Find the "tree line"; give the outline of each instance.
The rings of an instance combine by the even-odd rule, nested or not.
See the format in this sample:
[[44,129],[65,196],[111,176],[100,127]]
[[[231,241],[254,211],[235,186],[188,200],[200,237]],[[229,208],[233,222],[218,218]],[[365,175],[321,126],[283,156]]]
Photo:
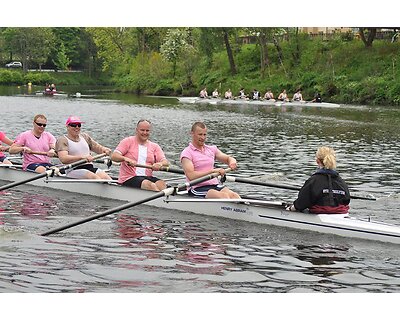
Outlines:
[[[74,27],[60,28],[0,28],[0,60],[3,64],[13,60],[21,60],[25,72],[29,69],[53,68],[59,70],[71,69],[82,70],[90,76],[95,77],[107,75],[110,83],[122,90],[154,94],[194,94],[204,85],[236,89],[245,85],[250,89],[256,86],[272,87],[275,91],[284,87],[290,90],[303,85],[313,91],[318,90],[331,97],[338,94],[337,82],[339,77],[355,81],[352,75],[360,61],[350,61],[352,57],[345,57],[346,66],[341,52],[346,52],[355,59],[368,59],[369,52],[374,50],[378,28],[361,27],[345,34],[338,33],[328,41],[313,38],[302,32],[300,28],[250,27],[163,28],[159,27],[140,27],[118,28],[99,27],[85,28]],[[397,59],[395,55],[398,45],[388,40],[383,45],[391,56],[392,64],[385,72],[397,78]],[[399,29],[393,27],[393,40]]]

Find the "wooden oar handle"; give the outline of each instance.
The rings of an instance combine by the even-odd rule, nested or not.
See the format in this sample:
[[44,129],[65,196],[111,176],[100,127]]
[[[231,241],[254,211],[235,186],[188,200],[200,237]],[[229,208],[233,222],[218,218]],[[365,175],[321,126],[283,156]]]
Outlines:
[[46,157],[48,152],[36,151],[32,151],[28,154],[42,155],[46,155]]
[[[168,166],[163,166],[161,167],[160,167],[159,171],[171,172],[172,173],[184,174],[184,171],[181,169],[176,168],[172,168]],[[152,166],[143,164],[137,164],[134,166],[144,168],[151,169],[153,170]]]

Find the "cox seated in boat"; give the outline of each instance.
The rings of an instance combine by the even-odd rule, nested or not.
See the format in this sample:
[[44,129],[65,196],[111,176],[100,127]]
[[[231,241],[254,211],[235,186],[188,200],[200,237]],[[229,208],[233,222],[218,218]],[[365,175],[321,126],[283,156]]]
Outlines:
[[[192,142],[182,152],[180,158],[187,181],[189,181],[214,173],[219,172],[221,176],[225,175],[225,170],[221,168],[214,168],[214,163],[215,159],[228,165],[233,170],[237,170],[237,164],[236,159],[220,151],[217,146],[207,145],[205,144],[207,133],[207,128],[203,122],[195,122],[192,126],[191,130]],[[222,198],[226,199],[233,198],[241,198],[237,193],[232,191],[224,185],[220,184],[218,178],[213,178],[213,179],[200,183],[188,190],[189,195],[196,197],[215,198]]]
[[314,95],[314,99],[310,102],[315,102],[320,103],[322,102],[322,98],[319,92],[318,92]]
[[86,159],[88,163],[66,170],[66,176],[71,178],[82,179],[102,179],[111,180],[111,177],[104,171],[92,165],[93,157],[91,151],[101,154],[104,153],[108,155],[111,153],[111,149],[103,146],[94,140],[89,134],[80,132],[83,121],[82,122],[78,116],[70,116],[66,122],[67,134],[58,138],[56,142],[56,148],[60,161],[64,164],[69,164]]
[[[151,129],[151,122],[147,120],[139,120],[136,126],[136,135],[125,138],[117,146],[111,157],[112,161],[121,162],[118,182],[126,186],[148,190],[156,191],[160,191],[166,188],[166,182],[151,175],[153,170],[160,170],[161,167],[169,165],[164,153],[159,145],[149,140]],[[147,168],[136,166],[140,165],[149,166]]]
[[[9,151],[9,149],[13,142],[12,140],[8,138],[4,132],[0,131],[0,164],[12,164],[11,161],[8,160],[6,155],[2,152],[5,151]],[[2,142],[8,145],[9,146],[4,146],[1,144]]]
[[295,211],[302,211],[308,208],[310,213],[319,214],[344,214],[348,213],[350,200],[350,193],[347,185],[335,170],[336,166],[336,156],[334,150],[331,148],[325,146],[318,149],[316,155],[316,162],[319,169],[308,179],[300,190],[297,198],[292,205],[288,206],[286,210]]
[[51,160],[50,158],[55,156],[55,146],[56,138],[49,132],[45,131],[47,124],[47,119],[45,115],[41,114],[36,114],[33,119],[33,128],[19,134],[10,148],[9,152],[13,154],[23,152],[23,170],[25,170],[39,173],[43,173],[52,166]]

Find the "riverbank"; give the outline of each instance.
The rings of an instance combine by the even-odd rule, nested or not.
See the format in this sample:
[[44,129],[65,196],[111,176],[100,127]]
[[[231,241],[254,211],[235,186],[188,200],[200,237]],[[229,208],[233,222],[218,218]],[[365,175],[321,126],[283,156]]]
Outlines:
[[39,85],[43,86],[47,83],[55,83],[58,85],[110,85],[111,83],[110,76],[106,74],[100,74],[97,76],[90,76],[83,72],[65,72],[57,71],[59,72],[49,71],[30,71],[25,73],[20,70],[14,70],[0,69],[0,85],[27,85],[29,82],[33,85]]
[[278,55],[272,44],[268,48],[269,65],[262,76],[259,69],[259,47],[253,44],[245,45],[235,55],[237,70],[236,75],[231,75],[228,59],[224,50],[214,53],[211,66],[204,57],[190,70],[179,68],[174,78],[170,72],[169,65],[153,55],[140,57],[140,64],[137,57],[131,60],[129,65],[112,73],[101,73],[95,76],[89,76],[85,73],[49,72],[32,72],[24,73],[19,70],[0,69],[0,85],[25,85],[30,82],[35,85],[45,85],[45,83],[55,83],[59,85],[103,85],[112,86],[116,92],[122,92],[162,96],[197,96],[201,88],[207,87],[210,94],[216,87],[222,95],[229,87],[235,96],[242,86],[248,94],[256,87],[263,95],[269,87],[276,96],[285,88],[291,98],[297,88],[301,88],[305,100],[311,100],[316,92],[320,92],[324,101],[343,104],[380,105],[400,105],[400,65],[397,60],[400,49],[400,43],[389,43],[385,41],[375,41],[372,48],[365,48],[360,40],[344,41],[332,41],[304,40],[299,43],[299,55],[295,56],[292,48],[289,43],[282,43],[282,54],[284,59],[281,64]]
[[[122,91],[156,95],[197,96],[202,88],[207,87],[209,94],[216,88],[222,93],[230,87],[235,96],[243,86],[248,94],[256,87],[263,95],[269,87],[276,96],[285,88],[291,98],[297,88],[302,88],[303,96],[306,100],[311,100],[316,92],[320,92],[324,101],[345,104],[380,105],[400,105],[400,65],[398,61],[398,55],[400,51],[400,42],[391,43],[383,40],[375,41],[372,48],[365,48],[362,42],[356,39],[347,41],[340,39],[327,41],[321,40],[300,39],[296,49],[291,42],[281,42],[281,59],[273,44],[268,43],[267,50],[269,63],[262,75],[260,69],[260,51],[259,46],[255,44],[243,45],[235,54],[236,74],[232,76],[226,52],[222,49],[218,52],[214,53],[211,65],[204,56],[189,69],[184,64],[178,69],[174,78],[171,73],[167,75],[166,67],[154,55],[142,56],[133,60],[129,73],[114,74],[115,84]],[[157,61],[159,68],[151,67]]]

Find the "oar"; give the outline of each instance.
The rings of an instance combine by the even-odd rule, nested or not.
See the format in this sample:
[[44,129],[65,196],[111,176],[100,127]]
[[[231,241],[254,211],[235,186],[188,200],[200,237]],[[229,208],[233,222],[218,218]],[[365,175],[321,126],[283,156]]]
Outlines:
[[22,168],[22,165],[18,164],[12,164],[14,163],[10,164],[6,164],[2,163],[1,162],[0,167],[16,168]]
[[[164,166],[160,167],[159,171],[172,172],[170,173],[184,174],[184,170],[176,168],[172,168],[168,166]],[[138,167],[150,169],[152,169],[152,166],[148,165],[141,164],[137,164],[134,166]]]
[[[265,186],[270,187],[283,189],[299,191],[301,188],[297,186],[286,185],[278,184],[271,183],[254,180],[246,178],[243,178],[231,176],[226,176],[226,181],[233,182],[245,183],[255,185]],[[369,200],[376,201],[376,199],[375,198],[371,198],[358,196],[349,196],[353,199]]]
[[[160,167],[159,171],[172,172],[170,173],[184,174],[184,172],[182,169],[176,168],[172,168],[168,166],[163,166],[161,167]],[[138,164],[138,162],[135,166],[135,167],[139,167],[144,168],[151,169],[153,170],[152,166],[143,164]],[[112,162],[112,164],[120,165],[120,163],[114,162]],[[99,163],[101,162],[95,161]],[[107,166],[111,166],[111,164],[110,165]],[[108,159],[110,159],[109,157]]]
[[47,152],[39,151],[32,151],[27,154],[42,155],[47,155]]
[[20,156],[8,156],[7,159],[10,160],[20,160],[23,158]]
[[41,155],[46,155],[47,157],[47,152],[37,151],[31,151],[30,154]]
[[[88,217],[84,219],[50,230],[41,234],[43,236],[47,236],[84,223],[115,213],[119,211],[127,209],[165,196],[171,195],[179,191],[198,184],[205,181],[210,180],[221,175],[218,173],[213,173],[185,183],[180,184],[174,187],[170,187],[163,190],[155,193],[149,197],[135,202],[130,202],[122,205]],[[229,168],[225,170],[227,172],[231,170]]]
[[[69,169],[85,163],[87,162],[87,159],[83,159],[76,162],[66,165],[59,167],[52,167],[43,173],[35,175],[32,177],[25,180],[14,182],[6,185],[0,186],[0,191],[8,189],[17,186],[48,176],[52,176],[57,171]],[[100,158],[106,156],[105,152],[94,157],[93,158],[95,159]]]

